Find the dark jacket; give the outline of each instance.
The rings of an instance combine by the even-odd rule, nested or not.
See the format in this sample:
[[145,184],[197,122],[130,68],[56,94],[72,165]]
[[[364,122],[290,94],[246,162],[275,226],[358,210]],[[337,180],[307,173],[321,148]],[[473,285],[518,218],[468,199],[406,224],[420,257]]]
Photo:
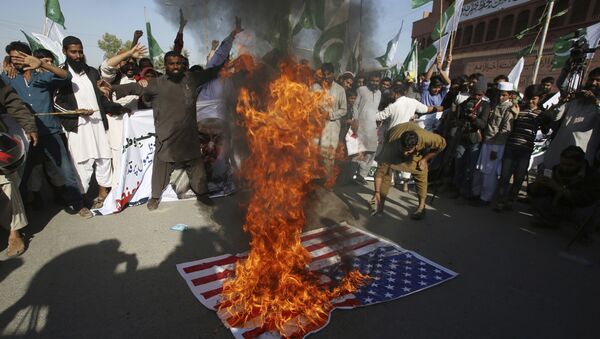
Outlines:
[[[14,90],[0,79],[0,114],[7,114],[17,121],[18,124],[28,133],[37,132],[37,128],[34,116],[21,100]],[[7,132],[8,128],[3,123],[0,118],[0,132]]]
[[[73,90],[73,86],[64,86],[57,91],[54,106],[58,111],[72,111],[78,109],[77,102]],[[86,72],[87,75],[93,86],[100,111],[103,124],[105,130],[108,130],[108,122],[102,98],[102,94],[96,86],[97,81],[101,79],[99,72],[95,69],[88,66]],[[78,121],[79,115],[75,114],[70,115],[61,115],[61,122],[66,131],[77,133],[78,127]],[[61,68],[68,70],[66,63]]]
[[491,108],[489,102],[482,99],[477,110],[476,118],[472,119],[468,116],[473,109],[475,104],[474,99],[470,98],[459,105],[456,112],[452,112],[448,123],[449,123],[450,130],[449,134],[451,138],[460,137],[459,143],[464,144],[479,144],[483,139],[483,133],[487,125]]

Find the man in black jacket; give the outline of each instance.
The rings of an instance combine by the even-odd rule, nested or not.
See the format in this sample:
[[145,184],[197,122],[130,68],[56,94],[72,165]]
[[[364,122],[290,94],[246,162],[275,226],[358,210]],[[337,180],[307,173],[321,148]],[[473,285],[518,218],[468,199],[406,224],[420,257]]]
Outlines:
[[95,174],[99,187],[98,197],[94,199],[93,208],[101,207],[111,185],[112,177],[111,153],[107,134],[108,124],[105,111],[102,102],[102,94],[95,84],[101,79],[99,72],[86,64],[85,57],[81,40],[72,36],[68,36],[63,41],[63,52],[66,57],[66,62],[63,67],[72,74],[72,86],[65,86],[59,90],[55,99],[55,107],[60,111],[77,111],[78,114],[62,115],[62,124],[67,132],[68,144],[79,180],[81,193],[85,194],[88,189],[90,180],[95,168]]

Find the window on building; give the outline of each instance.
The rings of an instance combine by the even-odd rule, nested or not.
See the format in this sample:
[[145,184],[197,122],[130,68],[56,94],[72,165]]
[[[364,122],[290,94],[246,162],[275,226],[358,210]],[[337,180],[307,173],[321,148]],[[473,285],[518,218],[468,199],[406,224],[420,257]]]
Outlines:
[[485,32],[485,22],[481,22],[476,25],[473,37],[473,43],[475,44],[483,42],[483,40]]
[[496,37],[498,26],[499,20],[496,18],[490,21],[488,25],[488,28],[486,36],[486,41],[491,41],[495,39]]
[[515,34],[517,34],[529,27],[529,18],[530,14],[529,10],[523,10],[525,11],[520,12],[517,18],[517,20],[515,30]]
[[[569,8],[569,0],[559,0],[554,7],[553,11],[553,15]],[[561,16],[553,18],[550,23],[550,27],[557,27],[561,26],[565,24],[568,13]]]
[[470,25],[466,27],[463,34],[462,45],[465,46],[471,44],[472,35],[473,31],[473,27],[474,26]]
[[514,20],[514,15],[510,14],[510,15],[505,16],[502,20],[500,25],[498,39],[509,37],[512,33],[513,26]]
[[460,47],[461,46],[462,38],[462,27],[461,29],[457,29],[457,33],[456,31],[454,46],[456,47]]
[[575,23],[583,21],[585,21],[587,17],[587,15],[590,10],[590,1],[572,1],[571,7],[569,11],[570,12],[570,23]]

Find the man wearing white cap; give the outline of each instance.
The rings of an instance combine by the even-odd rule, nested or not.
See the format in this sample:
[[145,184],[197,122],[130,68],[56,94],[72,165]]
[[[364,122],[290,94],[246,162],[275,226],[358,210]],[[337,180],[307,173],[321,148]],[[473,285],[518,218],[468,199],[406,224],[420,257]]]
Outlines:
[[[477,174],[481,181],[480,204],[485,205],[490,203],[496,188],[501,169],[502,159],[506,142],[512,128],[512,123],[514,118],[519,112],[519,106],[510,98],[516,94],[513,83],[508,82],[498,83],[499,103],[490,114],[483,137],[483,142],[479,158],[476,166]],[[479,185],[474,184],[474,190],[476,191]],[[478,192],[474,192],[476,196]]]

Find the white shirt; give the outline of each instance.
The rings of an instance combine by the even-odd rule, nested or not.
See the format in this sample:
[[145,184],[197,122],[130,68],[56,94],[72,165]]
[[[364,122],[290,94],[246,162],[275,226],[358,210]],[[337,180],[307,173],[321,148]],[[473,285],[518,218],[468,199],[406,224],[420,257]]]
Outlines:
[[428,107],[417,100],[404,96],[402,96],[393,103],[388,106],[382,111],[378,112],[376,116],[377,121],[381,121],[386,119],[390,116],[390,122],[389,129],[399,124],[407,122],[411,120],[416,113],[428,113]]
[[81,109],[91,109],[96,111],[92,115],[88,116],[79,115],[78,120],[78,128],[77,133],[69,132],[67,134],[69,141],[69,149],[75,162],[82,162],[91,159],[109,159],[112,157],[107,134],[104,128],[98,102],[97,101],[93,84],[85,73],[77,74],[69,65],[69,72],[73,75],[72,82],[73,92],[77,103],[77,107]]

